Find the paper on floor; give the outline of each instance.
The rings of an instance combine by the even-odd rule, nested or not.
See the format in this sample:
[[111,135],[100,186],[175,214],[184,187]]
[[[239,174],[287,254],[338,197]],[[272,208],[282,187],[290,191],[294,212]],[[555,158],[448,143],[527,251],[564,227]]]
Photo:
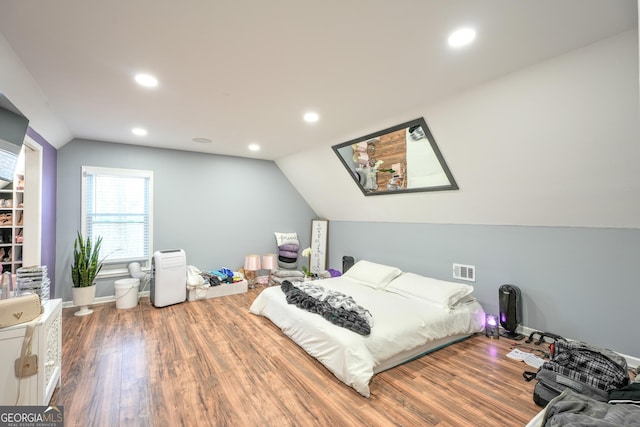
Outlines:
[[526,364],[535,368],[539,368],[544,363],[544,359],[534,355],[534,354],[522,351],[518,349],[515,349],[506,355],[510,358],[519,361],[524,361]]

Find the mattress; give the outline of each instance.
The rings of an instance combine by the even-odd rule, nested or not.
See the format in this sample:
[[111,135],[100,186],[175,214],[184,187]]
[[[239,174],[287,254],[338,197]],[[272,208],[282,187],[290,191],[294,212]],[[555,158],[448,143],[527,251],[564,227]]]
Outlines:
[[250,313],[267,317],[295,342],[325,366],[340,380],[366,397],[370,396],[369,382],[374,374],[412,359],[428,351],[459,340],[464,337],[483,330],[484,312],[479,303],[472,298],[450,310],[445,310],[429,303],[412,299],[380,289],[372,289],[345,276],[322,280],[321,285],[353,297],[357,304],[369,310],[372,316],[370,336],[363,336],[333,324],[316,314],[307,312],[287,303],[285,296],[279,286],[266,288],[258,296],[250,307]]

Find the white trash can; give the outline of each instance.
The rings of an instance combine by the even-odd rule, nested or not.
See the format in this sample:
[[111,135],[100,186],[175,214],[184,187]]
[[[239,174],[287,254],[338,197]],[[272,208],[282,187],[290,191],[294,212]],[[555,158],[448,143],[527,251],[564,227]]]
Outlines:
[[127,309],[135,307],[138,303],[138,288],[140,282],[138,278],[128,278],[115,281],[115,288],[116,308],[121,309]]

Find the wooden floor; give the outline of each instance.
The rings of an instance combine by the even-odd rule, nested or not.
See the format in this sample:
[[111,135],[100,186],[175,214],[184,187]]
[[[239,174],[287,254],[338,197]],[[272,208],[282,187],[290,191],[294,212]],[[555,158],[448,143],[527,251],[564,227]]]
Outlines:
[[93,315],[75,318],[76,308],[63,310],[63,332],[62,387],[54,393],[51,404],[64,406],[65,426],[352,426],[523,426],[540,410],[532,401],[533,384],[525,382],[521,375],[528,365],[506,358],[511,341],[505,339],[493,340],[479,335],[374,376],[371,385],[371,398],[365,398],[339,381],[323,366],[286,337],[268,319],[248,313],[248,308],[260,289],[244,294],[155,308],[144,298],[135,309],[117,310],[114,303],[95,305]]

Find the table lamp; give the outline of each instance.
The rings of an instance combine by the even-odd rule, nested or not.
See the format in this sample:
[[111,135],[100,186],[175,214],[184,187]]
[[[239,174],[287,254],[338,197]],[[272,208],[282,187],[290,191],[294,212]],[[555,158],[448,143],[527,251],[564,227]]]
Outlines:
[[268,279],[267,286],[271,286],[273,284],[272,279],[272,270],[277,269],[278,265],[278,256],[275,254],[265,254],[262,258],[262,268],[268,270],[269,270],[269,274]]
[[255,288],[256,285],[257,271],[261,269],[260,256],[255,254],[246,255],[244,265],[246,279],[248,280],[248,287],[251,289]]

